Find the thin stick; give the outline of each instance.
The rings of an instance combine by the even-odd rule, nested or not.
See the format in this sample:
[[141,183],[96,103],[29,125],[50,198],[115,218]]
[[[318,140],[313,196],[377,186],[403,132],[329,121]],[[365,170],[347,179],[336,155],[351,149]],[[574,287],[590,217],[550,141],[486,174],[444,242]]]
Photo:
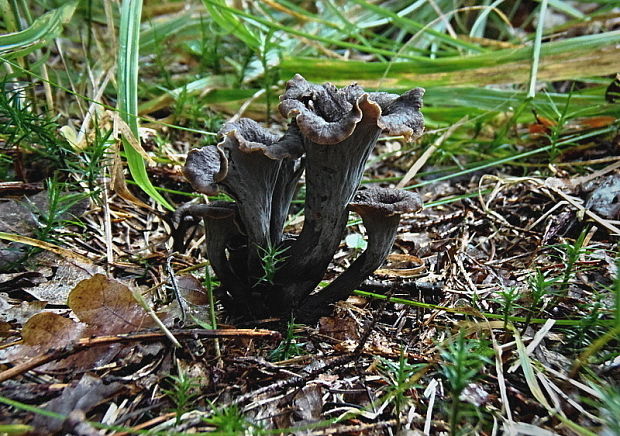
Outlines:
[[[133,333],[111,336],[105,336],[82,338],[77,341],[61,349],[52,350],[13,367],[7,370],[0,372],[0,383],[24,373],[47,363],[65,358],[73,354],[98,345],[139,341],[155,341],[160,340],[166,337],[165,333],[160,331]],[[220,329],[216,330],[196,329],[172,330],[172,332],[176,337],[195,338],[199,337],[208,338],[256,338],[277,339],[281,338],[281,334],[275,331],[262,329]]]
[[181,313],[181,323],[185,325],[186,317],[186,313],[184,305],[181,296],[179,292],[178,286],[175,274],[173,269],[171,265],[171,262],[173,255],[168,255],[166,262],[166,267],[171,285],[174,293],[179,305]]

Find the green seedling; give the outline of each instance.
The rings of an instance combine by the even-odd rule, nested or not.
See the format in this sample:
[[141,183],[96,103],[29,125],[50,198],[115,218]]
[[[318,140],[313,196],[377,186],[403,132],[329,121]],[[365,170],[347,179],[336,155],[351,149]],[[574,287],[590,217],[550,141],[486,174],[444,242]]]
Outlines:
[[523,307],[516,303],[522,297],[517,288],[512,287],[498,292],[499,298],[495,301],[499,301],[502,307],[504,326],[505,327],[509,321],[509,317],[513,315],[513,311]]
[[468,385],[478,379],[484,366],[493,364],[490,357],[494,354],[492,348],[487,341],[475,339],[466,339],[463,331],[458,334],[458,338],[440,353],[445,363],[440,367],[444,376],[450,386],[450,391],[451,401],[449,425],[450,423],[450,435],[457,435],[463,404],[460,399],[461,394]]
[[276,348],[269,353],[269,360],[274,361],[281,361],[289,359],[296,356],[302,355],[305,351],[302,343],[299,343],[299,337],[295,331],[302,326],[294,323],[292,319],[288,324],[286,333],[284,338]]
[[259,429],[256,425],[247,420],[243,415],[237,405],[232,405],[225,407],[216,407],[213,403],[209,403],[212,409],[212,415],[207,418],[203,418],[203,421],[208,424],[214,426],[217,434],[226,435],[252,434]]
[[200,384],[181,369],[180,368],[177,376],[169,375],[167,379],[171,386],[169,389],[162,389],[162,391],[170,400],[174,405],[174,411],[176,415],[176,425],[180,424],[182,415],[192,408],[192,403],[195,401],[199,394],[199,388]]
[[399,418],[407,405],[411,403],[411,392],[418,386],[410,380],[421,370],[427,365],[425,364],[410,364],[407,360],[406,356],[403,350],[401,349],[399,360],[395,362],[386,358],[380,357],[379,369],[381,373],[387,380],[389,384],[385,387],[386,399],[392,403],[394,415]]
[[596,294],[592,296],[592,300],[580,306],[584,310],[585,314],[582,319],[582,323],[573,327],[566,331],[566,345],[571,349],[578,351],[588,346],[599,336],[603,335],[606,331],[606,327],[602,325],[600,321],[607,317],[608,313],[605,309],[604,298],[602,294]]
[[39,226],[37,230],[37,238],[44,241],[55,243],[59,242],[54,233],[59,229],[68,225],[83,225],[71,214],[71,209],[79,202],[87,198],[88,193],[67,193],[67,185],[54,179],[49,179],[47,183],[48,203],[46,210],[34,210],[38,216]]
[[273,281],[279,265],[287,259],[287,257],[282,255],[287,251],[289,247],[287,247],[280,249],[273,247],[270,242],[266,248],[258,246],[259,256],[260,254],[263,271],[263,275],[258,280],[256,284],[265,283],[273,284]]
[[532,318],[536,318],[543,311],[545,303],[545,297],[554,296],[556,293],[553,287],[557,282],[558,278],[550,278],[543,273],[540,269],[537,269],[535,274],[528,279],[530,292],[526,298],[529,304],[522,332],[523,334],[529,325]]

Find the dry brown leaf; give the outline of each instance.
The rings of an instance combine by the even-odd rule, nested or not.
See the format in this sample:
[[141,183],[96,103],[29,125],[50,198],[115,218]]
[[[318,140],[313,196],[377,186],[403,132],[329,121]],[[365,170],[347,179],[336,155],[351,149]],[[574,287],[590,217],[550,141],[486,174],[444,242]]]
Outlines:
[[199,306],[204,306],[209,304],[209,299],[206,290],[200,281],[192,275],[187,274],[177,277],[177,284],[180,296],[189,303]]
[[[77,323],[72,320],[50,312],[43,312],[35,315],[24,325],[22,333],[24,343],[15,347],[10,353],[10,358],[15,361],[22,361],[45,353],[55,349],[62,349],[81,338],[85,337],[114,335],[136,331],[153,325],[153,321],[139,304],[135,301],[129,288],[121,283],[107,278],[101,274],[97,274],[90,278],[82,281],[69,293],[68,304],[82,323]],[[121,350],[132,349],[133,345],[114,343],[107,345],[97,345],[80,352],[73,354],[65,359],[42,366],[38,369],[42,371],[64,369],[83,370],[109,363]]]
[[320,333],[339,340],[351,340],[358,339],[360,335],[358,331],[356,322],[351,318],[323,317],[319,319],[319,329]]
[[123,164],[120,155],[118,146],[113,147],[113,163],[111,171],[111,186],[113,191],[117,193],[120,197],[129,202],[152,211],[150,206],[138,199],[127,187],[123,170]]
[[79,338],[82,330],[74,321],[51,312],[42,312],[35,315],[27,321],[22,330],[22,335],[25,345],[36,347],[38,346],[48,348],[51,344],[55,347],[62,347],[70,343]]
[[[12,361],[20,362],[45,353],[53,349],[61,349],[69,345],[80,338],[83,334],[86,326],[75,322],[67,318],[51,312],[41,312],[31,317],[23,327],[22,332],[23,344],[16,347],[9,352],[8,356]],[[59,362],[52,362],[39,368],[44,371],[65,368],[66,362],[61,361]]]
[[96,331],[93,332],[100,335],[109,334],[117,334],[140,330],[146,326],[152,326],[152,321],[143,309],[133,297],[129,288],[121,283],[107,278],[101,274],[97,274],[90,278],[82,281],[69,293],[68,305],[82,322],[86,323]]

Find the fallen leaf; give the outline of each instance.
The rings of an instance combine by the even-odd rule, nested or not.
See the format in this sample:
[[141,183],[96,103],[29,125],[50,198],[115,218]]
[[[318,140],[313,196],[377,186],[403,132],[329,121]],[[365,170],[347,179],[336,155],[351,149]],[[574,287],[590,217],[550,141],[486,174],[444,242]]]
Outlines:
[[204,306],[209,304],[209,299],[207,291],[200,281],[194,276],[188,274],[186,275],[182,275],[177,278],[177,284],[180,295],[185,301],[198,306]]
[[125,285],[117,281],[108,279],[103,274],[95,274],[92,278],[81,281],[70,293],[67,304],[81,321],[89,325],[99,335],[124,333],[139,330],[152,325],[152,320],[133,297],[130,289]]
[[356,322],[351,318],[323,317],[319,321],[319,329],[320,333],[342,341],[346,340],[357,339],[359,338],[359,334]]
[[[80,323],[50,312],[43,312],[33,316],[24,326],[22,332],[24,343],[13,348],[8,354],[9,360],[22,361],[43,354],[52,350],[65,348],[81,338],[99,336],[114,335],[137,331],[153,325],[153,321],[133,297],[130,289],[122,283],[107,278],[101,274],[96,274],[91,278],[83,280],[69,293],[68,304],[79,319]],[[107,364],[121,351],[133,349],[136,344],[113,343],[104,345],[96,345],[61,360],[49,363],[36,369],[42,371],[66,369],[83,370]]]

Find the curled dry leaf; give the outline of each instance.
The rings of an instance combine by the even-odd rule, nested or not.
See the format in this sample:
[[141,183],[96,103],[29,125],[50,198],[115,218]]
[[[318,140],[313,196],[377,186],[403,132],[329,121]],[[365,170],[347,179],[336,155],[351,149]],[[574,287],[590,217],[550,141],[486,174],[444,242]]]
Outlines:
[[426,269],[424,261],[417,256],[405,254],[392,254],[387,257],[388,263],[385,268],[377,269],[374,274],[386,277],[417,277],[425,273]]

